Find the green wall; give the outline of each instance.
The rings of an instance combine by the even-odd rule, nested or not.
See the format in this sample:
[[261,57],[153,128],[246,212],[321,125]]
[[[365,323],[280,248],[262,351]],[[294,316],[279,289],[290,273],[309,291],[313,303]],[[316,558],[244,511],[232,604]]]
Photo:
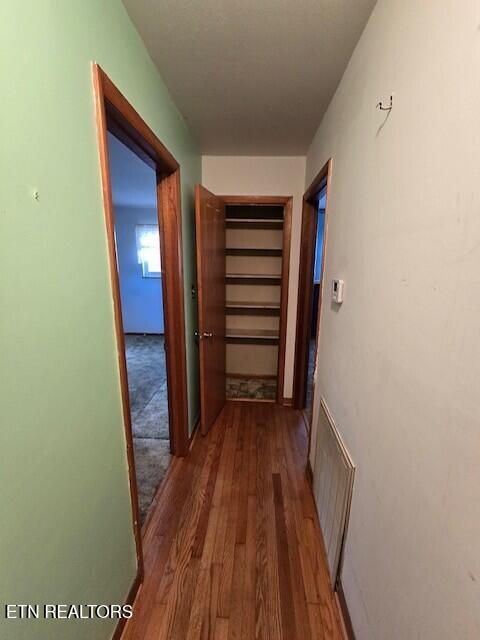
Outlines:
[[200,157],[186,127],[119,0],[30,0],[0,3],[0,75],[2,82],[0,108],[0,400],[1,411],[0,446],[0,637],[4,640],[86,640],[110,638],[113,622],[20,622],[4,620],[3,603],[123,603],[136,571],[117,363],[97,146],[90,62],[96,60],[181,163],[184,241],[190,424],[198,412],[198,371],[193,335],[196,319],[189,291],[194,278],[193,186],[201,174]]

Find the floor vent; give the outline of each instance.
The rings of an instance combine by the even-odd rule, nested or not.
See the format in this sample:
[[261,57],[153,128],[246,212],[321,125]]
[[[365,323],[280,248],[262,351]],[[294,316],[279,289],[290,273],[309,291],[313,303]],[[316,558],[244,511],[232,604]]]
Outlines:
[[325,545],[332,586],[335,587],[341,568],[343,549],[347,530],[353,486],[355,467],[325,402],[322,397],[318,425],[314,477],[314,494],[321,528]]

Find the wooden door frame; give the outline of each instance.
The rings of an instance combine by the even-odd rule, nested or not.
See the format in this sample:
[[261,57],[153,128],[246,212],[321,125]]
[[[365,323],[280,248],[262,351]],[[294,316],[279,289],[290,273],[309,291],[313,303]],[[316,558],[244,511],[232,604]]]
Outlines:
[[221,195],[220,198],[224,201],[225,205],[279,205],[283,206],[284,212],[284,217],[282,243],[282,268],[281,291],[279,333],[278,365],[277,366],[277,403],[285,405],[284,392],[285,358],[286,352],[286,337],[288,314],[288,295],[290,264],[291,233],[293,196],[241,196]]
[[323,304],[324,288],[325,263],[328,223],[328,204],[331,187],[332,159],[330,158],[315,177],[303,196],[301,238],[299,262],[299,270],[298,291],[303,293],[298,297],[295,351],[293,395],[293,407],[302,411],[305,407],[307,387],[307,372],[309,352],[309,339],[313,306],[313,289],[312,285],[315,256],[317,221],[317,197],[320,190],[326,185],[326,198],[324,238],[320,283],[318,316],[317,321],[317,352],[320,337],[321,317]]
[[107,131],[111,132],[139,157],[157,172],[157,206],[162,263],[162,281],[165,334],[170,440],[172,454],[179,456],[187,455],[189,447],[184,300],[182,245],[182,227],[180,197],[180,168],[179,164],[132,106],[115,86],[98,64],[93,63],[93,78],[98,142],[112,293],[123,416],[126,444],[133,523],[135,538],[139,581],[143,576],[143,560],[138,498],[128,386],[128,382],[118,268],[114,234],[114,210],[112,196]]

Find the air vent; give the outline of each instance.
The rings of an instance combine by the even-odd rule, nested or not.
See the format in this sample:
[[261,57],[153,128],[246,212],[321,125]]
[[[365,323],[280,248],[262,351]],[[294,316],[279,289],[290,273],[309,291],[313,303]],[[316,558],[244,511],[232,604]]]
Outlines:
[[332,586],[335,587],[340,571],[352,496],[355,467],[325,402],[323,397],[321,402],[317,428],[317,437],[314,476],[314,492],[318,515],[325,545],[329,570]]

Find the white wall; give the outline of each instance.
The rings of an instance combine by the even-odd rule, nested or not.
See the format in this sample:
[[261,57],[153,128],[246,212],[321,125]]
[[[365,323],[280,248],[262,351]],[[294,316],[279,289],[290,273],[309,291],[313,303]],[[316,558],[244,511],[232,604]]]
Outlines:
[[[345,302],[338,311],[326,299],[322,322],[316,409],[323,393],[358,467],[343,575],[344,588],[358,640],[468,640],[480,637],[480,60],[480,5],[477,0],[379,0],[330,106],[313,141],[307,157],[307,185],[329,157],[334,158],[326,268],[327,284],[335,276],[346,280]],[[374,106],[394,90],[396,103],[388,120]]]
[[202,182],[205,187],[218,195],[272,195],[293,196],[291,247],[286,353],[284,387],[284,397],[292,397],[296,320],[297,290],[302,204],[305,180],[305,157],[252,157],[202,156]]

